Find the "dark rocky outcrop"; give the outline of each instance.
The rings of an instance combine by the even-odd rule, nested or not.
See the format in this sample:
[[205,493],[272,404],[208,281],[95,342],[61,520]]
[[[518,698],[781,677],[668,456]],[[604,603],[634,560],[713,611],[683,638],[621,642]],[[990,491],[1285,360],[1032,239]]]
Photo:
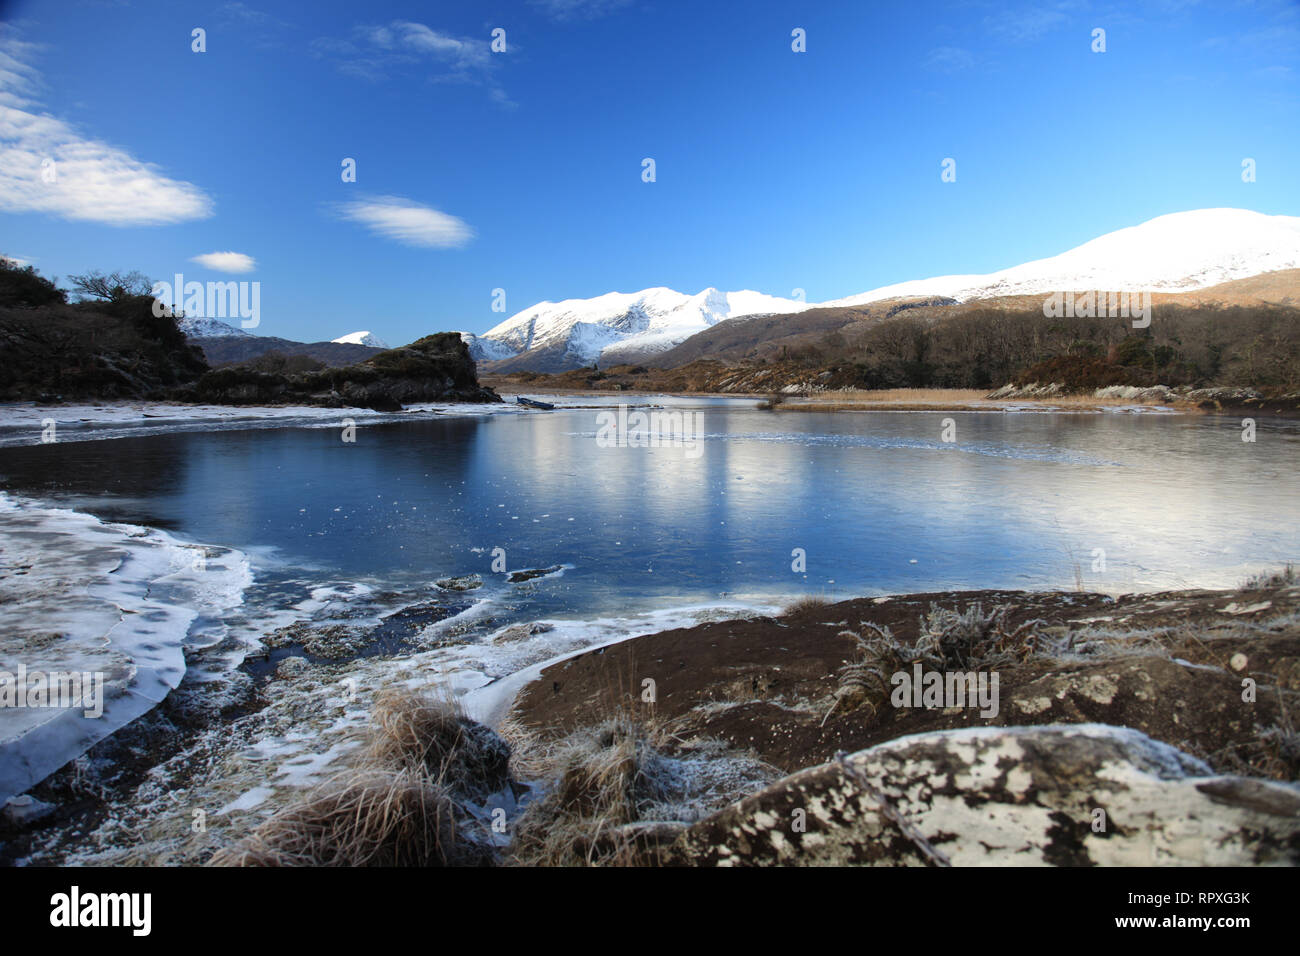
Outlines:
[[508,581],[511,583],[522,583],[538,578],[556,573],[562,570],[562,565],[555,565],[543,568],[525,569],[513,572],[508,575]]
[[[436,333],[400,348],[377,352],[363,346],[318,342],[320,354],[287,340],[237,336],[227,345],[251,356],[248,364],[211,369],[203,351],[188,340],[170,314],[156,314],[154,297],[136,292],[148,286],[142,276],[126,276],[124,283],[110,288],[106,280],[96,283],[97,297],[69,304],[66,292],[31,268],[0,260],[0,400],[33,401],[147,399],[224,404],[304,404],[394,411],[411,402],[500,402],[498,394],[479,384],[474,361],[458,333]],[[354,364],[321,368],[343,360]],[[203,347],[217,349],[216,340],[205,342]]]
[[475,364],[458,333],[436,333],[402,347],[384,351],[358,364],[288,374],[262,371],[245,366],[233,366],[210,371],[179,397],[216,404],[287,404],[338,407],[363,407],[383,411],[399,410],[403,404],[440,401],[463,402],[500,402],[498,394],[478,384]]

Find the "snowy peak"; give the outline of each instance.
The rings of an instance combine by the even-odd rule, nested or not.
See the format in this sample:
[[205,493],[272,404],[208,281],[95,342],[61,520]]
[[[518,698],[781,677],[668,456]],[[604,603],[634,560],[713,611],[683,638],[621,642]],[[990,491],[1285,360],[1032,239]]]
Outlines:
[[351,333],[331,340],[332,343],[341,344],[352,344],[384,349],[391,348],[388,344],[368,330],[364,330]]
[[664,351],[720,321],[743,315],[794,313],[809,308],[806,303],[748,291],[725,293],[711,287],[691,296],[662,286],[631,293],[610,293],[593,298],[538,303],[504,321],[480,338],[496,342],[515,354],[540,349],[563,354],[570,367],[595,363],[612,355],[627,356]]
[[194,339],[231,336],[252,337],[252,335],[242,329],[215,319],[200,317],[187,317],[177,320],[177,327],[186,337]]
[[1007,295],[1036,295],[1059,291],[1087,290],[1188,292],[1266,272],[1300,267],[1300,217],[1272,216],[1243,209],[1215,208],[1163,215],[1138,225],[1108,233],[1058,255],[984,275],[952,275],[899,283],[823,304],[827,306],[857,305],[894,297],[941,295],[961,301]]

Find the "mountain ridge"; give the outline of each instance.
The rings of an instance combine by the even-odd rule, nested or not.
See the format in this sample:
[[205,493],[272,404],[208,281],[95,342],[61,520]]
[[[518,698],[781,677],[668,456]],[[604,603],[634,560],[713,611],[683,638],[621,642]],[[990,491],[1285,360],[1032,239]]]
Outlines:
[[815,304],[752,292],[722,293],[711,287],[692,296],[659,286],[633,293],[609,293],[591,298],[536,303],[473,339],[471,350],[488,371],[505,374],[517,371],[557,372],[580,367],[645,361],[652,363],[697,335],[726,323],[762,316],[789,316],[808,311],[863,306],[892,299],[945,298],[957,302],[1074,290],[1190,292],[1265,273],[1300,268],[1300,217],[1265,214],[1243,209],[1220,207],[1167,214],[1104,234],[1057,255],[984,274],[955,274],[902,282]]

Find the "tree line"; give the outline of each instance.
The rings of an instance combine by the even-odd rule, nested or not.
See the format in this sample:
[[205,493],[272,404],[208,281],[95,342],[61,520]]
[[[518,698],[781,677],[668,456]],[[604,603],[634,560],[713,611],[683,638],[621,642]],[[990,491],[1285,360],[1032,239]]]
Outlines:
[[836,379],[865,389],[910,387],[995,388],[1009,383],[1058,382],[1079,390],[1117,384],[1300,388],[1300,309],[1287,305],[1220,306],[1155,305],[1149,328],[1135,329],[1130,318],[1045,317],[1038,309],[1012,310],[977,308],[938,318],[909,311],[875,322],[856,323],[825,335],[812,344],[786,350],[780,359],[839,371]]

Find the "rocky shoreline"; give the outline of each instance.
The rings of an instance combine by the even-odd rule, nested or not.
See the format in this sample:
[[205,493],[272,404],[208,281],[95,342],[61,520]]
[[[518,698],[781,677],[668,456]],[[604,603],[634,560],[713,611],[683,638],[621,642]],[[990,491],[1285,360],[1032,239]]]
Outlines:
[[[1024,591],[933,592],[837,602],[806,598],[784,609],[721,615],[572,653],[524,672],[496,709],[467,711],[436,673],[396,645],[362,649],[348,633],[291,626],[268,642],[265,663],[249,660],[245,704],[181,736],[190,742],[157,768],[155,733],[187,727],[193,707],[179,697],[110,746],[114,761],[142,761],[115,786],[137,808],[117,820],[66,772],[34,791],[99,846],[85,861],[247,865],[935,865],[1300,865],[1300,741],[1294,718],[1300,703],[1300,585],[1289,571],[1234,590],[1123,595]],[[340,722],[350,728],[328,751],[340,754],[324,783],[259,814],[251,796],[269,797],[253,766],[237,768],[268,733],[282,741]],[[73,831],[54,839],[13,819],[1,828],[6,861],[57,862],[79,842]],[[971,697],[958,701],[896,694],[897,674],[968,672]],[[326,689],[346,675],[374,694],[372,705],[300,695],[303,681]],[[204,835],[189,832],[191,807],[222,807]],[[466,577],[440,583],[453,604],[477,582]],[[487,643],[530,640],[531,626],[517,624]],[[118,842],[126,832],[151,834],[137,850]]]
[[[804,605],[779,618],[719,622],[642,637],[553,664],[518,695],[511,720],[553,744],[620,711],[671,729],[675,747],[698,748],[706,739],[764,762],[786,776],[701,820],[635,820],[632,862],[699,865],[837,864],[1234,865],[1300,862],[1300,742],[1293,718],[1300,700],[1300,590],[1290,578],[1263,587],[1236,591],[1191,591],[1114,597],[1076,593],[950,592]],[[843,680],[861,653],[863,633],[905,661],[939,629],[960,638],[963,620],[999,651],[1000,702],[993,717],[973,706],[894,706],[886,681],[859,694]]]

